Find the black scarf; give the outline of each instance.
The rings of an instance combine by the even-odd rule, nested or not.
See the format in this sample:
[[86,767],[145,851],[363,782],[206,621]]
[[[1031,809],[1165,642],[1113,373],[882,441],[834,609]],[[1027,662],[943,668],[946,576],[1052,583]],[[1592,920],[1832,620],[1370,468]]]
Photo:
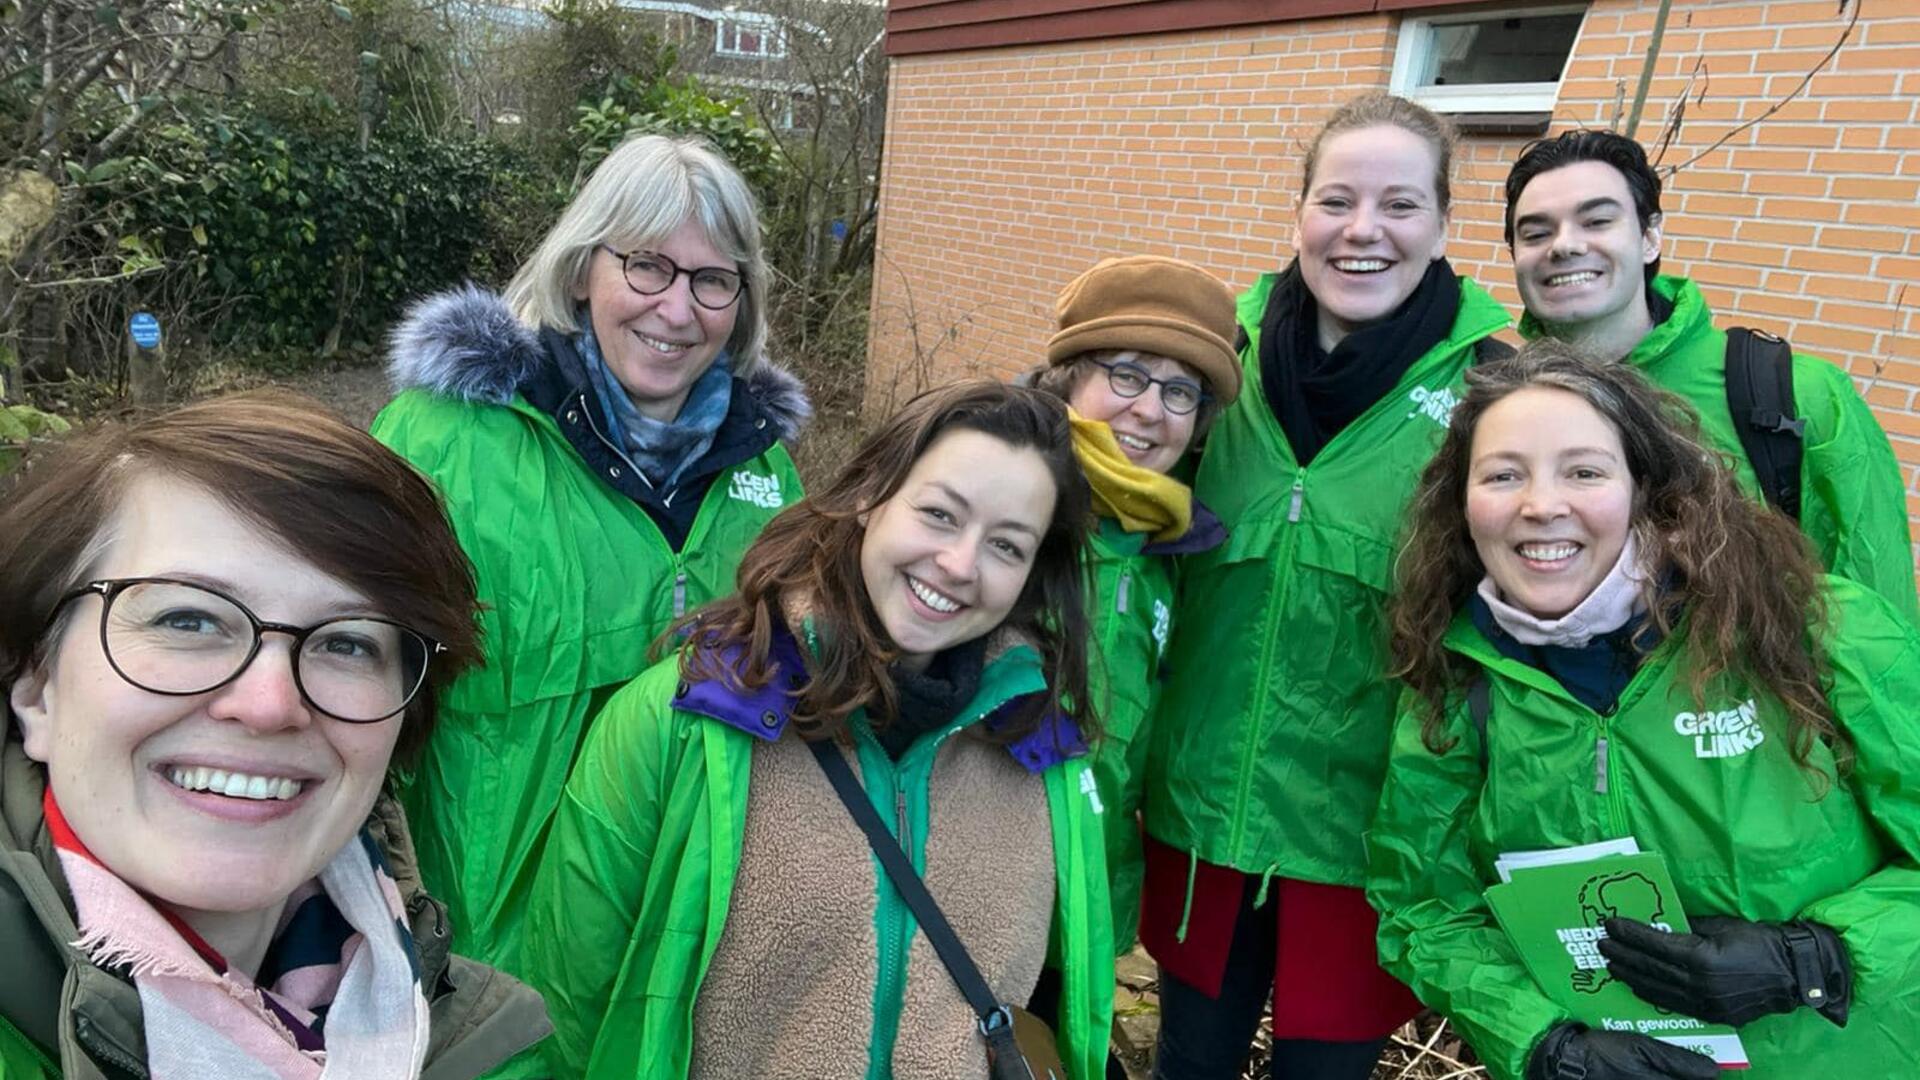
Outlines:
[[936,654],[924,672],[911,672],[897,663],[889,667],[897,692],[897,715],[875,732],[877,740],[891,759],[897,760],[920,736],[947,725],[977,694],[984,667],[986,639],[984,635]]
[[1301,465],[1307,465],[1335,436],[1393,388],[1411,365],[1448,335],[1457,316],[1461,295],[1458,279],[1445,258],[1433,260],[1413,293],[1389,317],[1348,334],[1330,353],[1319,346],[1316,301],[1303,283],[1296,258],[1275,284],[1262,317],[1259,363],[1266,399]]

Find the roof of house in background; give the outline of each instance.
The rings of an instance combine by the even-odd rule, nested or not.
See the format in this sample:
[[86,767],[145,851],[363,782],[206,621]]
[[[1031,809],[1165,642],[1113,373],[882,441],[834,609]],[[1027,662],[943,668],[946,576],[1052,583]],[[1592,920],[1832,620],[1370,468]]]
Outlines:
[[888,0],[886,51],[891,57],[1010,46],[1098,39],[1374,13],[1458,6],[1462,0]]

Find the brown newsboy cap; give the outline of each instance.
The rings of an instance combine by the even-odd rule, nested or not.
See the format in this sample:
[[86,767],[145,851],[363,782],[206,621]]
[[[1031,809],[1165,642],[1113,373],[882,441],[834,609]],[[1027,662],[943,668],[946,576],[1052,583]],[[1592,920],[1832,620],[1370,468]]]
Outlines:
[[1059,330],[1048,340],[1048,363],[1062,365],[1082,353],[1106,349],[1127,349],[1169,357],[1189,365],[1207,380],[1210,390],[1223,406],[1236,398],[1241,386],[1241,368],[1232,345],[1236,333],[1235,296],[1225,283],[1197,265],[1171,257],[1145,255],[1104,259],[1065,286],[1055,305]]

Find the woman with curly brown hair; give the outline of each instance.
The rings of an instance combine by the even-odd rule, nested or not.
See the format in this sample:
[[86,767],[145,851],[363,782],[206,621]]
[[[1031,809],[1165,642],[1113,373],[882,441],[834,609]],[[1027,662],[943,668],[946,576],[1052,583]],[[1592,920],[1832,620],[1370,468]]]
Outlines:
[[1038,391],[980,380],[922,394],[867,440],[827,486],[778,515],[744,554],[735,595],[696,612],[675,655],[616,693],[593,725],[566,790],[531,902],[527,957],[535,983],[553,995],[557,1033],[550,1059],[557,1075],[631,1078],[882,1077],[892,1080],[985,1080],[992,1034],[919,903],[874,856],[902,850],[979,974],[974,985],[1001,1005],[1028,1002],[1050,956],[1066,976],[1054,1003],[1067,1077],[1097,1080],[1105,1060],[1114,984],[1100,796],[1083,753],[1099,732],[1088,715],[1083,546],[1091,509],[1063,402]]
[[1557,848],[1629,836],[1666,858],[1694,932],[1668,935],[1631,920],[1609,919],[1601,946],[1612,974],[1659,1008],[1739,1028],[1756,1079],[1800,1074],[1808,1061],[1835,1075],[1893,1076],[1920,1051],[1920,867],[1920,806],[1909,778],[1919,773],[1920,638],[1885,600],[1846,580],[1824,576],[1792,522],[1744,498],[1721,457],[1706,449],[1692,411],[1624,365],[1595,363],[1556,341],[1538,340],[1510,361],[1477,369],[1416,494],[1391,617],[1393,673],[1408,683],[1380,810],[1367,837],[1382,962],[1458,1026],[1498,1078],[1714,1078],[1712,1061],[1643,1035],[1583,1028],[1536,986],[1482,899],[1500,852]]

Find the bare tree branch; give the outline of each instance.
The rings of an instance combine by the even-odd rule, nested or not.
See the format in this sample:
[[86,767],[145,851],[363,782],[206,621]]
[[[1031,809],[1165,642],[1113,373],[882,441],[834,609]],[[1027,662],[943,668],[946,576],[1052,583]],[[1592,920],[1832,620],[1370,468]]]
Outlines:
[[[1854,1],[1852,14],[1839,37],[1821,60],[1808,72],[1791,92],[1773,103],[1761,114],[1736,126],[1680,164],[1660,170],[1668,178],[1724,146],[1735,136],[1751,128],[1775,114],[1806,91],[1813,78],[1827,67],[1853,34],[1860,19],[1862,6]],[[1841,0],[1841,7],[1843,11],[1850,0]]]

